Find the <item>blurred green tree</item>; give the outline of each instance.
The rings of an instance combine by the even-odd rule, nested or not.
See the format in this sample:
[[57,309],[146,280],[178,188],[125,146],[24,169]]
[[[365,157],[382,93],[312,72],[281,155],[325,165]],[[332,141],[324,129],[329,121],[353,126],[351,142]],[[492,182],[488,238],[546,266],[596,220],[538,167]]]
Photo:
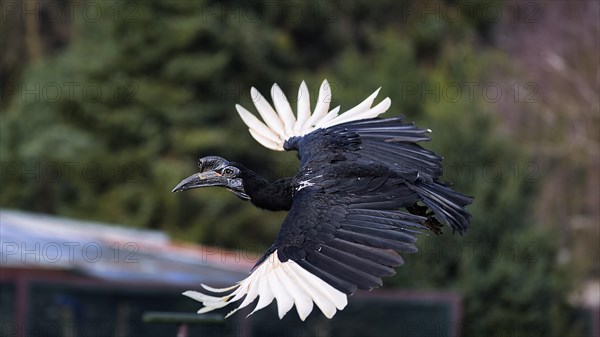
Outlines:
[[[409,119],[434,130],[431,148],[444,154],[448,177],[459,190],[475,196],[472,230],[465,236],[422,237],[419,254],[407,257],[408,263],[388,285],[456,289],[465,299],[465,336],[501,336],[521,332],[533,335],[567,335],[572,324],[566,297],[571,285],[566,268],[558,264],[556,239],[535,226],[531,208],[539,178],[527,155],[514,142],[496,131],[498,124],[481,91],[471,96],[461,84],[486,81],[486,69],[507,63],[490,48],[490,22],[473,14],[466,20],[451,21],[440,17],[406,16],[407,11],[425,13],[428,6],[444,10],[447,2],[306,2],[276,3],[268,1],[241,2],[175,1],[164,0],[147,2],[99,2],[105,15],[98,21],[79,20],[74,24],[71,44],[62,52],[29,67],[23,76],[20,93],[14,96],[7,113],[1,114],[2,206],[165,230],[177,238],[258,252],[270,243],[284,215],[259,211],[221,190],[171,195],[170,189],[182,178],[194,171],[196,158],[213,153],[242,163],[271,179],[293,174],[297,165],[294,154],[272,153],[253,142],[233,109],[235,102],[250,107],[249,87],[253,85],[263,92],[275,81],[293,98],[300,80],[306,79],[313,93],[324,77],[330,79],[335,102],[343,102],[342,112],[382,85],[382,95],[394,99],[390,115],[405,113]],[[459,1],[459,9],[469,4]]]

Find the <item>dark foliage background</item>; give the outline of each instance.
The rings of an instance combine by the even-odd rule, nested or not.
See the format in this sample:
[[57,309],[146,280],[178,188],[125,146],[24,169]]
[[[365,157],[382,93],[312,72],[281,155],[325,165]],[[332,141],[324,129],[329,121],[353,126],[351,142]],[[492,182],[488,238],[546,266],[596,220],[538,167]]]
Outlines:
[[276,81],[293,100],[300,81],[306,80],[314,97],[323,78],[332,83],[334,103],[348,109],[381,85],[381,97],[391,96],[393,104],[388,115],[404,114],[419,125],[433,129],[433,141],[426,146],[445,155],[446,177],[460,191],[475,196],[472,229],[463,237],[452,235],[422,237],[419,250],[386,286],[451,289],[464,295],[466,335],[504,336],[520,332],[541,336],[577,334],[581,327],[567,298],[587,280],[598,278],[598,170],[599,166],[598,57],[598,2],[579,2],[569,7],[564,2],[382,1],[329,1],[317,2],[225,1],[78,2],[37,0],[34,15],[4,16],[2,24],[2,112],[0,116],[2,175],[1,206],[162,230],[181,240],[260,252],[270,243],[285,215],[263,212],[218,189],[171,195],[171,187],[194,171],[197,157],[214,154],[238,161],[272,179],[293,174],[298,166],[294,154],[268,152],[253,141],[233,108],[236,102],[251,109],[249,90],[254,85],[265,95]]

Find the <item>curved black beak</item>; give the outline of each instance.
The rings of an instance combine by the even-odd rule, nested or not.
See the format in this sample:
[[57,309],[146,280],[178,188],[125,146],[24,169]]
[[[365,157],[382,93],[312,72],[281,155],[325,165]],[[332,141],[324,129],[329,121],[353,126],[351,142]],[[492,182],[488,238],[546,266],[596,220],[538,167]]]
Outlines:
[[227,179],[223,177],[219,174],[213,171],[204,172],[196,173],[182,180],[172,191],[173,192],[183,191],[195,188],[203,187],[218,186],[227,186]]

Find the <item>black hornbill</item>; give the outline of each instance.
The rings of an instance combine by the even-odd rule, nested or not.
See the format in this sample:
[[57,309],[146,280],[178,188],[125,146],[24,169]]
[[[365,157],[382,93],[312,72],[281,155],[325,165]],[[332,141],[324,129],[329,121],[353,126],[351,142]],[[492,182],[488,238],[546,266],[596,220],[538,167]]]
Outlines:
[[456,192],[439,181],[442,170],[441,157],[416,143],[429,140],[428,130],[418,128],[412,123],[403,123],[402,117],[379,119],[378,115],[386,111],[391,103],[389,97],[371,108],[378,90],[354,108],[338,115],[339,107],[329,111],[330,86],[325,80],[321,86],[315,110],[311,115],[308,89],[303,81],[299,90],[296,116],[279,86],[272,86],[274,109],[256,89],[251,90],[254,103],[264,123],[241,106],[235,107],[254,138],[263,145],[274,150],[296,150],[302,166],[296,176],[269,182],[242,165],[214,156],[200,158],[198,164],[199,172],[183,180],[174,188],[173,192],[208,186],[223,186],[243,200],[249,200],[258,207],[274,211],[284,210],[288,213],[274,242],[254,267],[249,277],[228,288],[219,289],[202,285],[210,294],[190,290],[183,294],[205,304],[199,314],[224,307],[233,302],[242,301],[229,315],[259,299],[254,311],[264,308],[276,298],[280,319],[294,306],[303,321],[313,309],[314,302],[328,319],[347,305],[347,296],[359,289],[372,289],[382,285],[381,277],[394,275],[394,268],[404,263],[399,253],[412,253],[416,251],[416,234],[428,229],[438,234],[442,223],[461,234],[468,229],[471,215],[464,208],[474,200]]

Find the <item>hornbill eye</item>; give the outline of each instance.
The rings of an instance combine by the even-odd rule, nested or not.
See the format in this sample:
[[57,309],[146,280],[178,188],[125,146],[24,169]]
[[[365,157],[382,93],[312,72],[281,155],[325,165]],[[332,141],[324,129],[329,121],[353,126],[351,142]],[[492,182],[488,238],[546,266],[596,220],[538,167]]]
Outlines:
[[233,176],[235,172],[235,170],[230,167],[227,167],[222,170],[222,175],[229,177]]

